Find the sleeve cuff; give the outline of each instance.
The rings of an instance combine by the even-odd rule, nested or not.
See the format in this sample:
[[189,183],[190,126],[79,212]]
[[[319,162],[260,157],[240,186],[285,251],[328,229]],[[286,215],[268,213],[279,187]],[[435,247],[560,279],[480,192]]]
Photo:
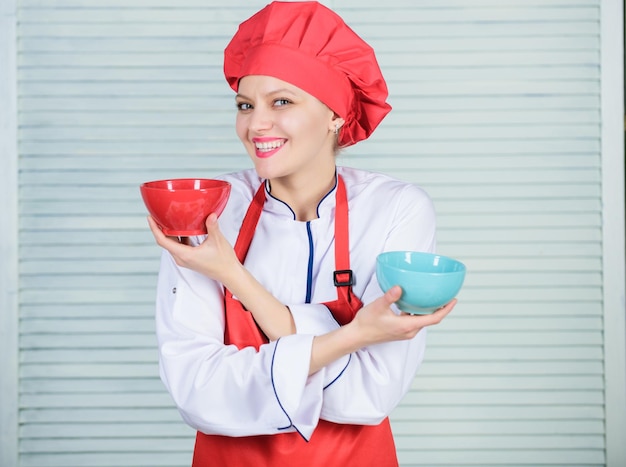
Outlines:
[[[296,327],[296,333],[316,336],[328,333],[341,327],[328,308],[322,304],[302,304],[300,305],[289,305]],[[325,389],[334,383],[343,373],[349,363],[351,356],[347,355],[330,364],[321,372],[324,376],[323,387]]]
[[309,440],[319,421],[322,406],[323,370],[309,377],[308,374],[313,336],[297,336],[293,335],[281,338],[276,343],[271,365],[271,379],[277,401],[289,421],[290,425],[279,428],[282,429],[294,428],[304,439]]
[[324,304],[306,304],[302,305],[288,305],[292,314],[296,328],[296,334],[305,334],[315,336],[327,333],[340,327],[339,323],[335,320],[329,309]]

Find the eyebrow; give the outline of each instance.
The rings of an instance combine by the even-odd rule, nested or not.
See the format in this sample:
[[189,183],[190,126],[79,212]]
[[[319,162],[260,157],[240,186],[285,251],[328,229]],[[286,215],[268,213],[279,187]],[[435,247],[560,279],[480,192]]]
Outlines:
[[[267,96],[271,96],[283,94],[287,93],[293,96],[297,96],[297,94],[289,89],[287,88],[281,88],[269,92],[265,95]],[[237,98],[241,98],[250,100],[250,98],[241,93],[237,93],[235,97],[237,100]]]

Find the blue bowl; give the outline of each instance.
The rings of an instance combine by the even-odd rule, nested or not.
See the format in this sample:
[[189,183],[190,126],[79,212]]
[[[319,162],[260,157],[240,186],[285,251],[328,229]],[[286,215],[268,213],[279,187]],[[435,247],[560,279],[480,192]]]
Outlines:
[[385,292],[395,285],[399,285],[403,291],[401,298],[396,304],[402,311],[413,314],[429,314],[451,301],[459,292],[463,284],[466,272],[466,268],[464,264],[452,258],[435,254],[419,252],[403,251],[391,251],[380,254],[377,258],[376,271],[377,279],[381,288]]

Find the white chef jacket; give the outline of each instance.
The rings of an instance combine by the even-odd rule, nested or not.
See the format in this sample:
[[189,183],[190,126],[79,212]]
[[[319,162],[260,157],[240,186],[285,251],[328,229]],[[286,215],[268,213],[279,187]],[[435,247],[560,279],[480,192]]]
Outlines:
[[[261,346],[258,351],[251,347],[240,350],[234,345],[224,345],[224,292],[221,284],[191,270],[177,266],[168,252],[163,252],[157,288],[156,319],[160,375],[186,423],[202,433],[232,436],[248,436],[297,431],[308,440],[319,420],[353,424],[378,424],[393,410],[408,390],[423,357],[425,345],[425,328],[411,340],[371,345],[336,361],[308,377],[312,338],[340,327],[323,303],[337,298],[337,290],[333,282],[335,188],[318,203],[318,219],[297,222],[290,207],[269,193],[244,265],[265,288],[290,309],[296,326],[296,333]],[[435,247],[435,217],[432,201],[422,189],[382,174],[343,167],[337,167],[346,185],[349,207],[350,262],[355,281],[353,291],[366,305],[383,294],[375,277],[376,256],[383,251],[404,250],[433,252]],[[253,169],[220,177],[232,184],[229,201],[219,220],[220,229],[233,246],[246,211],[261,182]]]

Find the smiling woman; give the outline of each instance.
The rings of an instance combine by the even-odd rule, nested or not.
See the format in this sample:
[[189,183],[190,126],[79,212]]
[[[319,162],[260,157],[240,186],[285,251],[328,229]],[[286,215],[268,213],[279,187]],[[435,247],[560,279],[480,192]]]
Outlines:
[[[467,466],[540,465],[624,467],[626,456],[624,296],[623,17],[621,0],[435,0],[325,0],[374,47],[390,91],[392,110],[369,139],[347,148],[336,164],[380,171],[426,188],[437,209],[437,252],[461,258],[468,265],[468,277],[452,315],[429,333],[425,359],[407,394],[389,418],[402,467],[433,465]],[[145,225],[139,183],[172,177],[213,177],[253,166],[235,131],[234,93],[222,77],[224,49],[241,21],[266,5],[269,0],[140,0],[0,0],[0,245],[0,466],[189,466],[196,431],[183,424],[158,375],[154,345],[154,293],[159,251]],[[333,194],[321,201],[317,219],[296,223],[289,207],[268,194],[244,263],[301,320],[316,302],[336,299],[326,239],[334,233],[323,228],[337,202]],[[350,259],[356,295],[366,272],[361,257],[369,258],[362,236],[381,234],[396,205],[372,197],[350,207],[350,243],[357,248]],[[198,351],[206,320],[215,320],[214,313],[184,311],[190,288],[205,292],[213,281],[179,268],[194,280],[171,294],[182,296],[175,313],[181,338],[202,362],[214,355]],[[203,413],[202,399],[193,399],[196,391],[225,404],[232,389],[201,384],[212,377],[198,370],[189,382],[189,414]],[[236,189],[226,216],[243,218],[252,197]],[[320,418],[328,419],[328,404],[345,385],[330,384]],[[167,373],[173,387],[184,375],[188,359],[182,359],[180,376],[173,362]],[[348,181],[340,166],[350,199],[369,183]],[[255,411],[253,390],[240,406],[225,411]],[[241,381],[256,379],[244,362],[237,374]],[[262,181],[251,176],[247,183],[252,194]],[[277,239],[270,249],[263,241],[270,234]],[[348,273],[338,275],[338,283],[350,282]],[[276,355],[291,337],[281,337]],[[352,363],[367,354],[352,353]],[[223,303],[209,302],[216,311]]]
[[434,251],[435,226],[432,202],[423,190],[385,175],[335,166],[335,147],[351,145],[369,137],[389,110],[386,85],[371,48],[332,11],[316,2],[273,2],[241,25],[225,51],[224,72],[236,95],[236,131],[253,163],[255,169],[222,176],[232,185],[231,196],[221,218],[211,214],[207,221],[207,235],[183,242],[166,236],[150,221],[157,243],[165,249],[159,276],[157,322],[162,377],[186,422],[197,430],[193,465],[266,466],[398,466],[396,451],[388,417],[408,390],[423,357],[426,326],[439,323],[455,306],[455,299],[430,315],[412,316],[401,314],[395,305],[402,291],[397,285],[384,294],[375,278],[376,255],[389,250]]

